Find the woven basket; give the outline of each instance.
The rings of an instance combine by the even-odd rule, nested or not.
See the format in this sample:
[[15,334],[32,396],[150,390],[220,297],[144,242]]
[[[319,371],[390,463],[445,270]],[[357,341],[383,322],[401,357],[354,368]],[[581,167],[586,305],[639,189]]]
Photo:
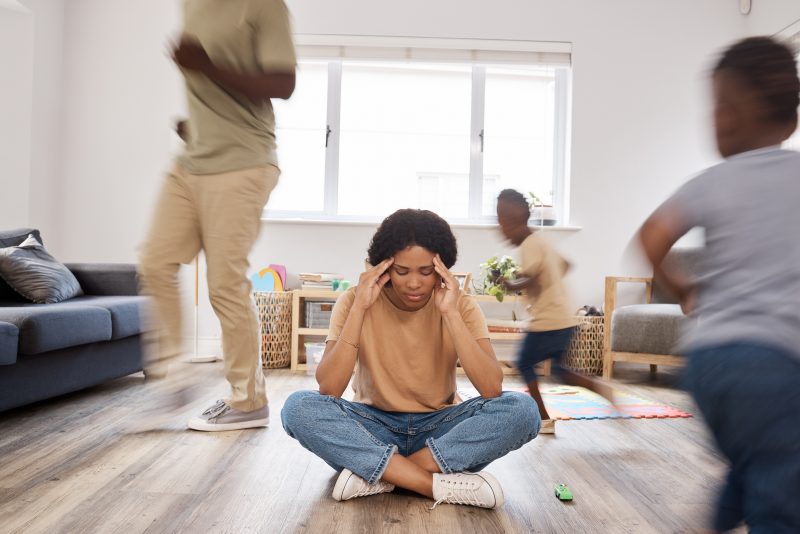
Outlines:
[[254,296],[258,312],[261,334],[261,360],[264,368],[281,368],[290,366],[291,353],[292,292],[255,292]]
[[565,360],[566,367],[575,371],[590,375],[598,375],[602,373],[603,366],[604,316],[580,316],[576,318],[580,321],[576,328],[576,332],[569,346]]

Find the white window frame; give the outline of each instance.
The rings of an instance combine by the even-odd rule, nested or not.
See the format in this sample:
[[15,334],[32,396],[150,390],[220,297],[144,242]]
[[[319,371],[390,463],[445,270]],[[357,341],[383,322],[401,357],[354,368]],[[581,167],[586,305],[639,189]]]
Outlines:
[[328,61],[326,148],[324,187],[324,207],[322,211],[276,210],[265,208],[263,218],[268,221],[305,221],[371,223],[379,222],[386,215],[364,216],[338,215],[338,205],[342,62],[350,60],[369,60],[419,61],[449,63],[468,63],[472,65],[472,96],[471,101],[469,203],[467,219],[447,217],[451,224],[494,224],[497,217],[482,215],[483,171],[483,143],[485,100],[486,68],[493,65],[546,65],[555,67],[554,150],[553,159],[553,206],[557,213],[558,227],[566,226],[569,222],[569,170],[571,107],[571,44],[562,42],[514,41],[319,35],[296,35],[296,42],[299,61]]

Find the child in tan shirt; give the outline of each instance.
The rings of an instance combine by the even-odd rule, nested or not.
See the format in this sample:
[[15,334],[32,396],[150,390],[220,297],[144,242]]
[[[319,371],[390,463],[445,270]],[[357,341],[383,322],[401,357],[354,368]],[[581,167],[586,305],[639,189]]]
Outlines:
[[520,192],[507,188],[499,194],[497,205],[498,224],[505,238],[520,248],[522,268],[521,276],[504,282],[508,290],[523,290],[532,316],[523,345],[518,357],[517,365],[527,384],[531,395],[537,403],[543,420],[540,433],[555,434],[555,421],[550,418],[538,388],[535,365],[550,358],[555,360],[552,368],[564,383],[584,387],[612,400],[612,391],[610,387],[590,378],[566,369],[563,364],[567,348],[572,338],[577,322],[571,310],[563,278],[570,265],[539,235],[528,227],[530,212],[529,204]]

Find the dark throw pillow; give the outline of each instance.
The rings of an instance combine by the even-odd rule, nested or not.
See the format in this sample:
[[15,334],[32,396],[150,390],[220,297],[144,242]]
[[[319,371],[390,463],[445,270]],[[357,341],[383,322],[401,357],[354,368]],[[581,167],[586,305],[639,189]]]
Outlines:
[[55,303],[75,297],[83,294],[80,285],[74,275],[45,250],[41,243],[31,233],[25,241],[18,245],[4,248],[0,248],[0,275],[10,287],[24,297],[36,303],[47,304]]

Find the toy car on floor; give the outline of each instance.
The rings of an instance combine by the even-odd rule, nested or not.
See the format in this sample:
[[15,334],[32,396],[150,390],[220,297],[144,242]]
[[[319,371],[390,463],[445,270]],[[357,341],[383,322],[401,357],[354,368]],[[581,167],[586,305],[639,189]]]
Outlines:
[[559,500],[564,501],[569,501],[573,500],[573,496],[571,492],[567,486],[563,484],[558,484],[555,488],[555,495]]

